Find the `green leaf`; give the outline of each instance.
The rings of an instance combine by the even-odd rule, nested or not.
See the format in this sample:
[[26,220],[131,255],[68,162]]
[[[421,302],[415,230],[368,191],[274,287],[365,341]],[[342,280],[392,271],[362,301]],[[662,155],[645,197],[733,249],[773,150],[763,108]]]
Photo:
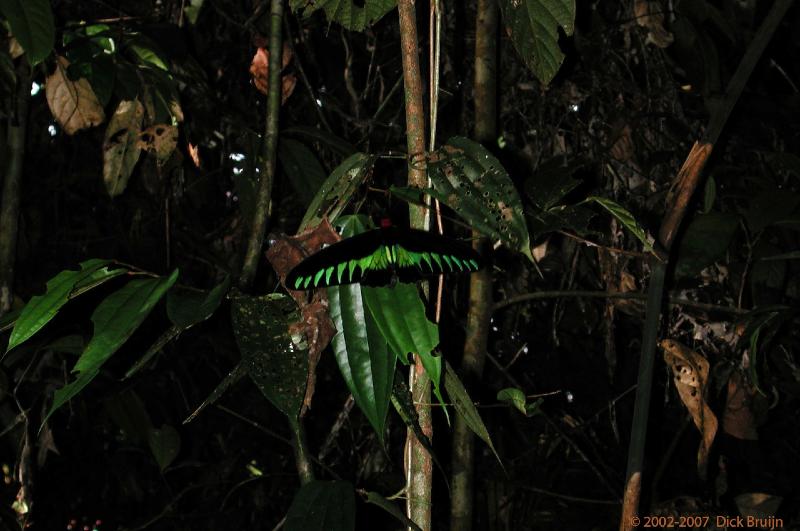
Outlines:
[[333,171],[322,185],[313,199],[300,225],[299,232],[309,227],[318,225],[326,216],[332,223],[347,205],[356,191],[366,179],[375,160],[375,156],[357,153],[349,157]]
[[25,51],[29,63],[34,66],[41,62],[50,55],[55,43],[55,24],[49,0],[0,0],[0,11],[7,20],[11,28],[11,32]]
[[7,313],[0,318],[0,332],[3,332],[8,329],[13,327],[24,309],[24,307]]
[[709,213],[712,209],[714,205],[716,197],[716,183],[713,175],[707,178],[704,189],[703,200],[704,200],[703,213],[705,214]]
[[392,393],[392,403],[395,409],[408,428],[412,431],[419,442],[426,449],[438,466],[438,460],[435,454],[431,441],[422,430],[419,424],[419,415],[413,404],[413,397],[401,374],[397,373],[395,378]]
[[181,445],[181,440],[180,435],[176,429],[170,425],[165,424],[160,429],[151,428],[148,437],[148,443],[152,453],[162,472],[172,463],[179,453]]
[[368,309],[375,321],[380,332],[387,341],[390,349],[396,356],[405,360],[408,353],[432,352],[439,343],[438,326],[427,319],[424,306],[415,285],[400,283],[393,288],[383,287],[362,287],[362,292]]
[[497,393],[497,399],[508,403],[524,414],[527,414],[526,405],[526,397],[524,392],[517,388],[505,388]]
[[154,66],[159,69],[166,71],[170,70],[162,57],[160,52],[156,50],[155,44],[146,39],[140,38],[134,43],[129,44],[128,49],[142,64]]
[[373,25],[392,9],[396,6],[396,0],[290,0],[290,8],[304,17],[310,16],[314,12],[323,8],[328,20],[339,23],[346,29],[353,31],[361,31]]
[[566,161],[564,157],[558,156],[540,164],[533,176],[525,181],[525,192],[539,209],[545,211],[557,205],[574,189],[582,182],[572,177],[584,164],[584,160],[576,159]]
[[547,211],[541,211],[531,214],[529,221],[531,233],[538,237],[553,232],[561,230],[569,230],[583,237],[596,233],[589,226],[591,221],[596,215],[591,209],[581,204],[573,205],[552,207]]
[[6,352],[19,345],[31,337],[48,323],[68,300],[75,285],[88,278],[94,273],[111,262],[107,260],[92,259],[81,263],[80,271],[66,270],[61,272],[47,282],[47,289],[44,295],[32,297],[24,307],[13,329]]
[[284,527],[285,531],[351,531],[355,529],[355,496],[353,487],[350,483],[341,481],[323,481],[315,480],[301,487],[294,498],[286,516]]
[[488,445],[500,463],[502,463],[494,447],[490,436],[472,400],[451,365],[445,361],[446,372],[444,380],[446,392],[453,403],[456,410],[462,417],[469,428]]
[[86,277],[78,281],[70,294],[69,298],[72,299],[97,287],[112,279],[122,275],[128,274],[129,270],[125,268],[109,269],[107,267],[103,267],[96,270]]
[[596,196],[590,196],[583,202],[594,202],[600,205],[610,213],[632,233],[643,245],[647,252],[652,252],[654,239],[650,236],[645,231],[630,212],[614,201],[609,199]]
[[191,25],[195,25],[198,17],[203,5],[204,0],[190,0],[188,5],[184,8],[184,12],[188,20]]
[[152,428],[152,424],[143,402],[136,392],[129,388],[105,401],[104,406],[111,419],[120,429],[128,440],[136,444],[147,442]]
[[370,422],[379,438],[383,442],[385,422],[390,402],[396,361],[395,356],[389,354],[386,340],[380,333],[372,316],[366,311],[362,292],[363,288],[357,284],[328,287],[330,315],[338,332],[333,339],[333,350],[341,373],[357,404]]
[[525,63],[543,84],[549,84],[557,72],[564,58],[558,44],[559,35],[558,31],[561,27],[567,36],[573,33],[576,8],[574,0],[499,0],[499,3],[507,33]]
[[290,325],[299,321],[296,303],[289,297],[282,294],[269,294],[265,296],[255,297],[235,293],[231,297],[231,315],[234,333],[247,372],[255,384],[270,402],[291,419],[297,419],[305,394],[308,369],[308,347],[304,337],[290,335]]
[[416,523],[411,520],[393,503],[380,494],[373,491],[368,491],[366,494],[366,502],[378,506],[402,523],[406,528],[410,528],[416,531],[423,531]]
[[167,293],[166,307],[168,316],[171,322],[181,329],[185,330],[209,318],[217,309],[230,286],[230,277],[226,276],[224,280],[208,292],[189,290],[183,288],[175,287]]
[[287,179],[305,206],[310,204],[314,197],[315,191],[320,189],[326,178],[325,172],[315,154],[301,142],[288,138],[281,137],[278,149],[278,157]]
[[696,216],[689,225],[679,244],[676,262],[675,273],[677,277],[688,277],[696,274],[713,263],[724,255],[738,227],[737,218],[730,214],[718,212],[712,212],[708,214]]
[[434,189],[425,191],[451,208],[473,227],[494,240],[502,240],[507,246],[520,252],[533,261],[530,249],[530,240],[521,200],[509,176],[498,160],[480,144],[463,137],[453,137],[432,155],[427,168]]
[[177,279],[178,273],[177,268],[169,277],[136,280],[132,280],[122,288],[110,295],[98,305],[92,315],[94,326],[94,335],[71,371],[79,374],[76,380],[55,392],[53,403],[43,422],[62,405],[75,396],[98,375],[101,367],[125,342],[141,324],[156,304]]

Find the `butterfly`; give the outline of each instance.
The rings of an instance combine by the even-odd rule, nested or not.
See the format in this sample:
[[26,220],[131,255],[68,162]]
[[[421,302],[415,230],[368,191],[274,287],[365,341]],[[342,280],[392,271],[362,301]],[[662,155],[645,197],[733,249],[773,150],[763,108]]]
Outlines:
[[358,282],[368,286],[394,285],[398,281],[408,283],[445,273],[478,271],[483,265],[482,258],[474,249],[458,241],[431,232],[397,227],[384,223],[382,227],[364,232],[331,245],[306,258],[292,269],[287,276],[285,284],[289,289],[300,290],[354,283]]

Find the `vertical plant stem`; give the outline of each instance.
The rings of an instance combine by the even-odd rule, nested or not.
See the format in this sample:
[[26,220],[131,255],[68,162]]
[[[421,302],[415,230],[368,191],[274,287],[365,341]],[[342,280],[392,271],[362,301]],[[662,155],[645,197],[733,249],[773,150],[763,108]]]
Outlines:
[[[416,11],[413,0],[398,0],[398,4],[405,97],[405,107],[409,164],[408,173],[408,185],[423,188],[427,183],[425,157],[425,121],[423,103],[423,86],[419,62],[419,50],[417,38]],[[432,486],[432,460],[426,449],[419,443],[410,429],[406,440],[407,508],[408,517],[424,531],[431,530]],[[424,434],[432,441],[433,431],[431,409],[431,386],[419,356],[415,354],[415,362],[409,373],[409,382],[413,401],[419,417],[419,424]],[[409,204],[410,225],[414,228],[426,229],[427,208]]]
[[244,291],[249,291],[255,277],[260,259],[262,246],[268,219],[270,215],[271,196],[276,164],[278,133],[278,125],[281,102],[281,77],[283,0],[271,0],[269,50],[268,93],[265,130],[260,167],[260,178],[257,192],[254,217],[251,221],[250,233],[238,286]]
[[[496,0],[479,0],[476,19],[475,78],[475,139],[487,145],[496,138],[497,118],[497,87],[496,82],[497,60],[497,36],[498,12]],[[469,390],[480,379],[485,364],[488,330],[492,308],[492,293],[491,274],[488,268],[471,274],[469,306],[464,350],[460,370],[462,380]],[[474,435],[461,416],[457,415],[454,420],[452,444],[452,464],[450,530],[472,530],[474,498]],[[479,252],[487,252],[489,248],[477,232],[473,230],[474,246]]]
[[[692,197],[700,182],[703,169],[721,133],[753,70],[783,17],[793,3],[793,0],[776,0],[747,49],[728,85],[721,105],[717,106],[709,119],[709,124],[701,141],[696,142],[678,174],[674,180],[667,198],[667,212],[663,218],[659,233],[659,243],[668,252],[673,248],[675,239]],[[647,313],[643,335],[637,391],[628,457],[622,514],[619,529],[623,531],[633,531],[633,518],[639,513],[646,432],[653,369],[664,284],[665,263],[657,262],[654,266],[648,289]]]
[[308,451],[305,435],[305,431],[301,419],[290,419],[290,424],[293,434],[292,442],[295,453],[296,466],[301,484],[306,485],[315,479],[311,458]]
[[30,96],[30,70],[25,57],[19,59],[19,65],[16,70],[17,80],[16,94],[13,100],[12,111],[8,121],[7,135],[7,158],[3,174],[2,201],[0,205],[0,317],[11,309],[13,301],[14,267],[15,267],[20,195],[20,185],[23,168],[28,108]]

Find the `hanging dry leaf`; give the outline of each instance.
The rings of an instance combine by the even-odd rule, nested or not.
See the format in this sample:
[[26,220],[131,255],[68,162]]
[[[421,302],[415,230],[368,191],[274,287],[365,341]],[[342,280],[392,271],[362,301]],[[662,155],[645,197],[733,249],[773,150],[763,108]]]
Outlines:
[[729,378],[727,386],[727,395],[724,413],[722,419],[723,431],[728,434],[739,439],[748,440],[758,440],[758,426],[764,419],[768,405],[765,398],[752,386],[747,384],[738,371],[734,371]]
[[176,100],[171,100],[169,103],[169,107],[170,113],[176,122],[180,123],[184,121],[184,115],[180,103]]
[[646,28],[648,32],[646,39],[646,43],[651,43],[660,48],[665,48],[672,44],[674,37],[664,26],[664,10],[662,6],[658,1],[648,0],[635,0],[634,7],[634,12],[637,24],[642,27]]
[[619,132],[617,138],[612,145],[610,152],[611,156],[616,160],[620,162],[627,162],[633,157],[634,151],[634,143],[633,143],[631,127],[626,123]]
[[717,431],[718,421],[705,400],[704,396],[709,374],[709,363],[705,358],[687,347],[671,339],[664,339],[661,343],[664,353],[665,362],[672,368],[677,390],[682,401],[689,411],[695,424],[700,431],[702,438],[697,457],[698,473],[701,479],[705,479],[707,469],[709,452]]
[[70,62],[65,58],[59,55],[54,72],[46,78],[46,98],[52,114],[67,134],[71,135],[79,131],[102,123],[105,119],[103,108],[86,78],[80,78],[74,81],[69,79],[67,72]]
[[[254,84],[259,91],[266,95],[270,92],[268,87],[269,67],[269,51],[263,47],[259,47],[253,57],[249,71],[252,77]],[[292,93],[296,85],[297,79],[293,74],[287,74],[282,77],[281,86],[282,84],[281,105],[285,102]],[[285,68],[291,60],[292,56],[291,48],[284,42],[282,53],[282,68]]]
[[9,54],[12,59],[16,59],[20,57],[20,56],[24,54],[24,50],[15,37],[9,35],[8,44],[8,48]]
[[178,134],[178,129],[174,126],[163,124],[156,124],[141,132],[139,136],[139,147],[145,150],[152,151],[160,164],[169,159],[177,146]]
[[192,144],[190,141],[188,144],[188,152],[193,163],[197,168],[201,168],[201,162],[199,154],[199,146]]
[[137,100],[125,100],[120,102],[106,129],[103,147],[104,161],[103,176],[107,191],[112,198],[119,195],[124,191],[134,167],[140,155],[139,137],[144,111],[143,105]]

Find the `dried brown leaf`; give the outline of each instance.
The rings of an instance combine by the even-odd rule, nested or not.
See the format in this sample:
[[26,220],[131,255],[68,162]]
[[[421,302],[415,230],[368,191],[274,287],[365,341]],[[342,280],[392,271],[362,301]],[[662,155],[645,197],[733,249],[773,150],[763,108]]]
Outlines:
[[652,0],[635,0],[634,5],[634,13],[638,25],[647,29],[648,33],[646,39],[646,43],[651,43],[660,48],[665,48],[672,44],[674,37],[664,26],[664,10],[660,2]]
[[123,100],[119,104],[106,129],[103,150],[104,161],[103,176],[107,191],[112,198],[119,195],[124,191],[134,167],[139,157],[141,149],[139,139],[144,112],[142,104],[137,100]]
[[709,368],[709,363],[703,356],[672,339],[664,339],[661,343],[664,353],[665,361],[672,369],[677,390],[682,401],[687,408],[702,437],[697,457],[698,474],[703,480],[706,476],[709,452],[718,428],[718,421],[704,397],[708,382]]
[[70,63],[64,56],[58,56],[55,71],[46,78],[46,98],[52,114],[67,134],[71,135],[80,130],[98,125],[105,120],[104,110],[88,81],[84,77],[73,81],[68,78],[67,71]]
[[169,159],[176,148],[178,139],[178,127],[165,124],[156,124],[142,131],[139,136],[139,148],[154,152],[159,163],[162,163]]

